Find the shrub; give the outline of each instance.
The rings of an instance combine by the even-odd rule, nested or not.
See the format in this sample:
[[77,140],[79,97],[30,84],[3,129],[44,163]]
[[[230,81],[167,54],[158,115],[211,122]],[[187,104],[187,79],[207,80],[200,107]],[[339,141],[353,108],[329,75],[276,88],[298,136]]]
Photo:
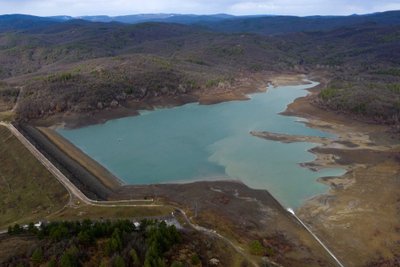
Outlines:
[[34,265],[38,265],[43,262],[44,258],[42,249],[41,248],[37,248],[37,250],[36,248],[32,254],[31,259],[34,264]]
[[59,73],[55,74],[48,76],[48,81],[51,82],[65,82],[72,79],[73,78],[73,74],[71,73]]
[[23,232],[23,228],[21,228],[19,224],[15,224],[12,230],[12,233],[15,234],[19,234]]
[[47,267],[56,267],[57,266],[57,262],[55,258],[56,257],[52,257],[49,261],[48,260]]
[[171,267],[184,267],[184,264],[182,262],[178,261],[174,261],[171,265]]
[[193,254],[195,255],[192,255],[191,259],[191,263],[194,265],[197,265],[201,263],[199,256],[197,254]]
[[74,267],[78,265],[78,257],[79,251],[76,246],[72,246],[67,250],[65,251],[61,258],[60,262],[60,266],[63,267]]
[[92,243],[92,239],[88,232],[86,231],[80,231],[78,235],[78,239],[81,244],[88,245]]
[[262,245],[258,240],[255,240],[251,242],[249,246],[250,248],[250,253],[254,255],[260,256],[264,255],[265,251],[264,247]]
[[327,101],[334,97],[337,93],[337,89],[331,88],[326,88],[321,91],[319,95],[322,100]]
[[140,266],[141,263],[139,258],[135,249],[131,249],[129,253],[130,257],[131,257],[132,263],[135,266]]
[[68,237],[69,235],[68,229],[64,226],[60,226],[58,227],[51,228],[49,237],[54,241],[59,241],[63,239]]
[[126,265],[124,259],[119,255],[118,255],[114,258],[114,262],[113,266],[116,267],[125,267]]

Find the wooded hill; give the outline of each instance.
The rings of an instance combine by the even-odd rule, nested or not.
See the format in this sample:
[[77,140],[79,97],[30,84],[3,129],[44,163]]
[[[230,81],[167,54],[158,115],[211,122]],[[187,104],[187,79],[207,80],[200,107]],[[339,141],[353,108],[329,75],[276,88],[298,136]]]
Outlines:
[[115,106],[123,106],[128,99],[149,103],[154,97],[187,96],[191,99],[200,92],[212,91],[219,86],[234,87],[238,78],[247,77],[259,72],[288,72],[292,71],[308,73],[322,70],[327,72],[331,81],[316,103],[341,112],[347,112],[372,121],[394,125],[399,124],[400,104],[399,88],[400,76],[400,13],[395,11],[362,16],[336,17],[292,17],[278,16],[256,17],[218,17],[218,22],[196,17],[196,22],[167,23],[151,22],[131,25],[115,22],[105,23],[82,20],[38,17],[18,15],[0,16],[0,109],[5,110],[13,106],[19,94],[18,118],[28,120],[69,111],[78,112],[94,111]]

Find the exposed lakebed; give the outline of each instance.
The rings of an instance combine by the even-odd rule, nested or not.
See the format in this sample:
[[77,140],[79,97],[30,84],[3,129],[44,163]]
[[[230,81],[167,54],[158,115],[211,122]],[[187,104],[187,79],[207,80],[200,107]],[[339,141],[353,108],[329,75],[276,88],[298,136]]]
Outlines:
[[140,116],[129,117],[109,121],[104,124],[75,129],[58,129],[59,133],[128,184],[148,184],[155,183],[188,182],[197,180],[230,179],[240,180],[250,187],[269,190],[284,206],[299,207],[307,198],[327,191],[327,186],[316,181],[318,177],[343,175],[344,169],[327,169],[317,172],[301,167],[299,163],[312,161],[316,156],[307,151],[316,145],[312,143],[302,142],[286,144],[275,141],[261,139],[251,135],[250,131],[264,131],[294,135],[332,137],[328,134],[308,127],[298,122],[299,118],[279,115],[296,98],[307,95],[306,89],[313,87],[318,83],[311,84],[271,88],[265,93],[252,94],[250,100],[226,102],[213,105],[188,104],[183,106],[141,112]]

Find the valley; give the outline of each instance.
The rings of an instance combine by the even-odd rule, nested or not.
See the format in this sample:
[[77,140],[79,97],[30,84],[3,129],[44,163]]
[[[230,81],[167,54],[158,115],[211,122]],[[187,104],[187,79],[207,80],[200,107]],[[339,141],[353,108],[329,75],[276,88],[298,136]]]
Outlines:
[[[399,240],[400,112],[399,75],[400,43],[398,10],[362,16],[339,17],[196,18],[194,23],[187,23],[187,17],[176,17],[170,22],[159,19],[143,23],[126,24],[114,22],[106,23],[91,19],[19,17],[20,23],[12,23],[14,17],[0,16],[0,119],[5,126],[0,126],[0,189],[4,195],[1,207],[0,230],[15,224],[44,221],[174,219],[183,227],[183,243],[177,245],[176,253],[166,254],[168,264],[180,257],[189,266],[198,266],[190,257],[197,254],[202,267],[217,258],[222,266],[338,266],[336,262],[286,208],[294,208],[297,214],[345,266],[396,266],[399,261]],[[27,256],[34,246],[49,247],[48,241],[39,241],[33,236],[9,236],[2,234],[0,238],[0,263],[18,263],[7,243],[23,247]],[[101,239],[81,265],[114,262],[116,256],[104,255]],[[188,137],[210,138],[209,142],[192,145]],[[304,78],[320,83],[315,87],[306,84]],[[119,173],[117,164],[131,167]],[[297,22],[297,29],[289,30],[293,22]],[[19,255],[25,264],[31,260]],[[141,163],[146,157],[155,161]],[[277,183],[265,183],[269,178]],[[301,92],[292,88],[308,89]]]

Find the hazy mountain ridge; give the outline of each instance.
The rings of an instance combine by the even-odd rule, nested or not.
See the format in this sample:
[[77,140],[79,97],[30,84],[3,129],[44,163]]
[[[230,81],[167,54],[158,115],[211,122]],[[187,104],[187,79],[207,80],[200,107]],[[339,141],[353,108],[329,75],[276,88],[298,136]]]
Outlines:
[[284,33],[308,31],[331,30],[335,28],[360,24],[389,25],[400,25],[400,11],[388,11],[384,12],[362,15],[340,16],[308,16],[304,17],[290,16],[252,15],[254,16],[236,16],[225,14],[204,15],[184,14],[143,14],[120,16],[113,17],[104,15],[96,16],[80,16],[76,17],[66,16],[40,17],[25,15],[6,15],[0,16],[0,32],[12,30],[22,30],[71,21],[76,20],[83,20],[92,22],[136,24],[147,22],[176,23],[181,24],[202,26],[214,31],[227,33],[242,32],[262,34],[280,34]]
[[233,33],[248,32],[266,35],[277,34],[311,31],[326,31],[341,27],[352,27],[357,25],[368,24],[379,26],[396,25],[400,25],[400,11],[389,11],[387,12],[363,15],[341,16],[311,16],[307,17],[285,16],[274,16],[242,18],[229,19],[213,24],[205,22],[200,24],[218,32]]
[[0,32],[18,31],[23,30],[45,27],[56,24],[61,23],[57,19],[27,15],[17,14],[10,15],[0,15]]

